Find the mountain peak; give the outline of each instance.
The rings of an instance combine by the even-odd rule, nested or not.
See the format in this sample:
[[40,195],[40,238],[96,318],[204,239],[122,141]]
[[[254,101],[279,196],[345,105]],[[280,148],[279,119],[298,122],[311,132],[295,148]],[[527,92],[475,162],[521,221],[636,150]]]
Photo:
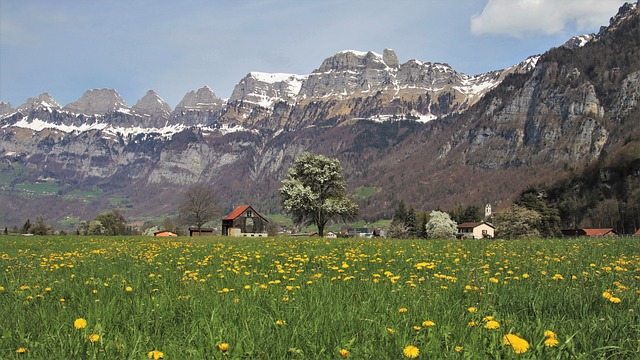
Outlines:
[[153,117],[157,117],[168,118],[171,112],[171,107],[156,93],[152,90],[148,90],[145,96],[138,100],[132,109],[136,112],[140,114],[148,115]]
[[49,110],[53,108],[60,109],[61,107],[59,103],[46,92],[35,98],[30,98],[23,104],[17,109],[24,112],[28,112],[34,109],[39,108],[45,108]]
[[389,67],[393,68],[397,68],[399,64],[397,57],[394,51],[390,49],[384,49],[384,55],[381,55],[372,51],[365,52],[354,50],[344,50],[324,60],[319,69],[315,71],[321,73],[333,71],[345,71],[349,70],[356,71],[366,68],[383,70]]
[[15,108],[9,103],[2,101],[0,101],[0,118],[1,118],[14,112],[15,110]]
[[71,112],[82,113],[88,115],[101,115],[115,111],[129,111],[129,107],[116,90],[112,89],[93,89],[87,91],[76,101],[66,105],[64,109]]
[[208,86],[204,86],[196,91],[192,91],[188,92],[180,103],[176,106],[175,110],[216,110],[223,106],[223,101],[215,95],[215,94]]

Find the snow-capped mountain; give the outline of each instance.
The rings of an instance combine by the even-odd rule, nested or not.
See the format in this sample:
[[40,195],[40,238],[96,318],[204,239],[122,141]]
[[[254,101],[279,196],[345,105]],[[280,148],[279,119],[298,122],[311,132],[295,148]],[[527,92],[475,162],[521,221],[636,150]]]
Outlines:
[[133,135],[143,133],[158,133],[169,136],[191,126],[233,129],[263,129],[271,131],[304,127],[332,118],[342,120],[353,118],[408,118],[426,121],[453,113],[465,111],[504,79],[509,73],[530,71],[535,64],[534,58],[507,69],[471,76],[459,73],[446,64],[425,62],[413,60],[400,64],[394,51],[386,48],[382,54],[350,50],[340,52],[324,60],[318,69],[307,75],[253,72],[241,79],[227,102],[221,99],[207,86],[188,93],[174,110],[152,89],[131,108],[114,89],[94,89],[86,91],[79,99],[63,107],[47,93],[30,99],[15,111],[9,104],[3,105],[0,127],[20,127],[34,130],[55,129],[68,133],[94,130],[117,134]]

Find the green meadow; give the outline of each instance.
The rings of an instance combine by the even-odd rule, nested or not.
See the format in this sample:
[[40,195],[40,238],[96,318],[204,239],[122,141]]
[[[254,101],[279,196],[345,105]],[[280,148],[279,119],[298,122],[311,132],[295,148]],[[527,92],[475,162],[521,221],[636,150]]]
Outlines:
[[531,239],[512,241],[433,241],[421,240],[285,238],[248,239],[215,237],[199,238],[0,236],[0,358],[5,359],[236,359],[394,359],[409,358],[438,359],[640,359],[640,239],[634,238],[588,239]]

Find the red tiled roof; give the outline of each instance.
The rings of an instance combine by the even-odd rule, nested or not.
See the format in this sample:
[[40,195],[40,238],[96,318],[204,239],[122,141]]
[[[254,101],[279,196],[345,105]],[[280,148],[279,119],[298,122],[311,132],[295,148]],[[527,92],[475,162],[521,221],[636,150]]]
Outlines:
[[582,229],[588,237],[589,236],[598,236],[613,235],[617,235],[615,231],[611,228],[594,229],[590,229],[586,228]]
[[222,219],[225,220],[233,220],[239,216],[246,210],[251,207],[246,205],[244,206],[240,206],[236,207],[233,211],[224,218]]
[[474,228],[480,225],[485,224],[493,228],[494,227],[490,224],[483,222],[466,222],[457,225],[458,228]]
[[634,235],[639,235],[640,237],[640,229],[638,229]]

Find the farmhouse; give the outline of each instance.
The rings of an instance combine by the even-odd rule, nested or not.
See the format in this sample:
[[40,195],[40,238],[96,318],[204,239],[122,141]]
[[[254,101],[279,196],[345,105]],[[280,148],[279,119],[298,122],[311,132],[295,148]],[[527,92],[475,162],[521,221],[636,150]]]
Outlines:
[[586,228],[582,229],[566,229],[560,230],[564,236],[571,236],[575,237],[582,236],[596,237],[609,236],[618,236],[614,229],[610,228]]
[[172,237],[179,236],[175,233],[170,231],[164,230],[160,231],[154,232],[154,236],[159,237]]
[[268,220],[255,211],[251,206],[246,205],[244,206],[240,206],[235,209],[228,215],[222,219],[222,236],[228,236],[261,237],[266,237]]
[[489,223],[483,222],[465,222],[467,223],[462,223],[457,226],[458,231],[457,236],[459,238],[469,238],[476,239],[489,238],[493,238],[495,233],[495,227]]

